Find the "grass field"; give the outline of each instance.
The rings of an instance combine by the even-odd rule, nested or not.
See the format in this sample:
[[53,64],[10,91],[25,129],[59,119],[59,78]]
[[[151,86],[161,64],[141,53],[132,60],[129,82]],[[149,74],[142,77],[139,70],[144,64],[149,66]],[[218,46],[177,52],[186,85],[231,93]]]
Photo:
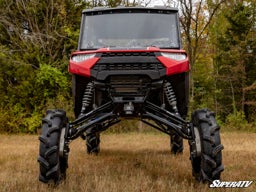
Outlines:
[[256,133],[238,133],[226,132],[222,134],[222,142],[225,148],[223,151],[223,161],[225,169],[222,175],[222,180],[227,181],[250,180],[254,180],[254,182],[248,189],[209,189],[207,185],[197,183],[192,176],[188,145],[185,140],[185,149],[183,155],[174,156],[169,153],[169,140],[168,136],[159,133],[138,133],[116,134],[101,134],[101,151],[98,156],[88,155],[85,152],[85,145],[83,140],[79,139],[72,142],[70,146],[71,150],[69,157],[69,167],[67,171],[67,179],[57,187],[44,184],[38,181],[38,165],[37,161],[39,140],[37,135],[0,135],[0,191],[3,192],[27,191],[32,192],[57,191],[61,192],[65,191],[102,192],[163,192],[186,191],[190,192],[209,191],[243,191],[256,192]]

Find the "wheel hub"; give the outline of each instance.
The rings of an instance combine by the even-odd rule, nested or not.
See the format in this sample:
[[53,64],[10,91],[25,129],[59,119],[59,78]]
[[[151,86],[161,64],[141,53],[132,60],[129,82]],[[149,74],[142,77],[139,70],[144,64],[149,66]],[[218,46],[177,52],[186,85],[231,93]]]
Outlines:
[[61,129],[60,139],[59,142],[60,140],[59,145],[59,155],[60,157],[64,157],[65,155],[65,150],[64,152],[65,148],[65,129],[66,131],[65,127]]
[[195,142],[195,152],[197,157],[200,156],[201,156],[201,140],[199,132],[197,127],[194,127]]

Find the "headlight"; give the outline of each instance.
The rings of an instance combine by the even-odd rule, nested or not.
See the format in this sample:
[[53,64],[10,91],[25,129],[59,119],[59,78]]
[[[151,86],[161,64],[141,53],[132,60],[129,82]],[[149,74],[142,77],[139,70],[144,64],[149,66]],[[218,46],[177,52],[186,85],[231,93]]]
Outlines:
[[161,55],[168,58],[179,61],[186,59],[186,54],[182,53],[171,53],[161,52]]
[[79,62],[87,60],[92,58],[95,57],[96,54],[77,54],[79,55],[75,55],[72,57],[72,61]]

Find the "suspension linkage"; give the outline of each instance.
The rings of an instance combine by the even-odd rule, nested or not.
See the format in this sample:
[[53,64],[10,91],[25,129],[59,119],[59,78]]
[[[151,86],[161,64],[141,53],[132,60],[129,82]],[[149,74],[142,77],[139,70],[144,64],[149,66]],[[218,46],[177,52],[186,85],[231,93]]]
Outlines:
[[106,121],[113,119],[117,119],[117,116],[112,112],[108,112],[110,113],[107,113],[101,116],[91,120],[83,125],[80,126],[76,128],[70,128],[69,133],[69,139],[73,140],[80,136],[81,134],[91,127],[92,127],[98,124],[102,124]]
[[[156,105],[148,101],[146,101],[145,109],[145,113],[142,117],[153,120],[154,121],[160,124],[167,126],[171,128],[179,135],[184,138],[189,140],[193,138],[190,131],[190,127],[187,121],[186,121],[177,114],[172,113],[167,110]],[[168,134],[168,130],[163,130],[165,129],[156,126],[152,126],[151,124],[151,126]]]
[[187,122],[182,118],[178,115],[170,112],[165,109],[158,106],[148,101],[146,101],[145,104],[146,104],[145,107],[146,108],[150,110],[151,110],[156,113],[160,113],[162,115],[166,116],[167,118],[173,120],[171,121],[175,121],[178,124],[186,124]]
[[112,105],[112,101],[111,101],[107,103],[87,113],[82,115],[73,121],[69,123],[70,127],[78,126],[78,125],[82,124],[90,119],[94,116],[109,109],[111,109]]
[[[177,134],[185,139],[191,140],[192,139],[192,135],[188,134],[190,133],[184,132],[184,131],[182,127],[173,123],[170,121],[166,119],[156,115],[149,112],[145,112],[147,113],[142,116],[144,118],[150,119],[154,121],[167,126],[172,128],[176,133],[179,133]],[[165,130],[161,129],[154,125],[148,122],[145,123],[148,124],[159,130],[162,130],[162,132],[169,134],[167,130]],[[146,120],[142,121],[145,122],[145,121]]]

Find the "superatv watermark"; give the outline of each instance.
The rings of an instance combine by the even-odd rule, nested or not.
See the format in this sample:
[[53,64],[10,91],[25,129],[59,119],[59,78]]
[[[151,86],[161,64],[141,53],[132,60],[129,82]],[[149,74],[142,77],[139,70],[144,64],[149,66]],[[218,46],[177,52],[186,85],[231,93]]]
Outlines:
[[212,182],[213,183],[208,186],[211,188],[247,188],[254,182],[252,181],[225,181],[215,180]]

